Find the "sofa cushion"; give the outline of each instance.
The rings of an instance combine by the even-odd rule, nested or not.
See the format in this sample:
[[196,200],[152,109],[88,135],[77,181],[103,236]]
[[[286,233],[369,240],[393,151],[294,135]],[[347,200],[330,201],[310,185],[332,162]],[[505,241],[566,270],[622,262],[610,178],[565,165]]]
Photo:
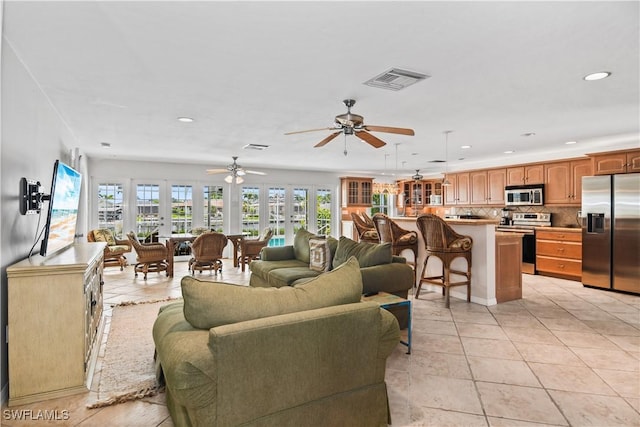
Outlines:
[[298,267],[275,269],[269,272],[267,279],[269,286],[277,287],[290,286],[299,279],[306,278],[314,278],[321,274],[321,272],[311,270],[307,264],[303,267]]
[[307,264],[310,262],[310,256],[309,239],[316,236],[312,233],[306,230],[301,228],[296,233],[294,237],[294,241],[293,245],[295,258]]
[[345,262],[349,257],[354,256],[357,258],[361,268],[384,264],[388,264],[392,262],[392,250],[391,243],[378,244],[365,242],[356,242],[342,235],[339,240],[335,255],[333,259],[333,266],[334,268]]
[[316,238],[309,238],[310,254],[310,261],[309,268],[314,271],[321,272],[326,272],[330,270],[331,264],[331,253],[328,241],[326,239]]
[[190,276],[185,276],[181,282],[184,301],[184,317],[194,328],[207,329],[226,324],[331,306],[359,302],[362,294],[362,277],[357,259],[351,258],[347,262],[330,272],[321,275],[296,287],[264,288],[245,287],[218,282],[201,281]]
[[253,276],[256,275],[266,280],[270,272],[277,269],[284,269],[300,267],[308,267],[308,263],[305,263],[296,259],[287,259],[289,260],[271,261],[265,261],[253,262],[249,265]]

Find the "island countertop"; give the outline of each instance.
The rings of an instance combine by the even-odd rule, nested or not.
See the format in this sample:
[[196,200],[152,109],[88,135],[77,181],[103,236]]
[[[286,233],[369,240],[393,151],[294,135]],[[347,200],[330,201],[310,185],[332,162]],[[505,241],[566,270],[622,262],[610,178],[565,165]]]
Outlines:
[[[459,225],[499,225],[499,220],[495,219],[448,219],[444,219],[448,224]],[[408,221],[415,222],[417,217],[391,217],[395,221]]]

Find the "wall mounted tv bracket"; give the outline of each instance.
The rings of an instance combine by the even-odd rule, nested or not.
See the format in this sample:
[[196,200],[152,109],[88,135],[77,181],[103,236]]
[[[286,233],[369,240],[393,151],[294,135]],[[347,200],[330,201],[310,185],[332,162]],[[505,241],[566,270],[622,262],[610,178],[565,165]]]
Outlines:
[[36,214],[40,213],[42,202],[45,201],[50,200],[50,195],[46,195],[40,191],[40,182],[38,181],[28,179],[23,177],[20,181],[20,211],[21,215]]

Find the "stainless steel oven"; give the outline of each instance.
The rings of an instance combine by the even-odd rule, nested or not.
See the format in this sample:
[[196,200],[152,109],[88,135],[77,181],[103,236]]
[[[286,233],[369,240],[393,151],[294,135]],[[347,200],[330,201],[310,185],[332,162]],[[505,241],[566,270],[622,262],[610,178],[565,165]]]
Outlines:
[[522,256],[522,273],[535,274],[536,250],[535,228],[540,227],[551,226],[551,213],[528,213],[514,212],[512,218],[512,225],[501,225],[496,227],[496,231],[520,233],[523,237],[522,244],[523,251]]

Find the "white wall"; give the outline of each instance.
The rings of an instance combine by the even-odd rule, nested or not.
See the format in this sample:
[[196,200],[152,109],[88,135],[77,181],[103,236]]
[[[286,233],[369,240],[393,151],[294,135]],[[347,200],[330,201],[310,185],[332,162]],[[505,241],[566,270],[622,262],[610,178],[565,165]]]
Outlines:
[[[33,244],[38,224],[38,215],[21,216],[19,212],[19,179],[24,177],[41,181],[44,192],[49,193],[54,162],[58,159],[70,164],[70,149],[77,145],[74,137],[15,53],[3,35],[1,51],[1,77],[0,90],[1,106],[0,181],[0,273],[0,383],[2,387],[2,400],[6,399],[7,385],[8,381],[6,332],[7,318],[7,284],[6,267],[26,257]],[[85,195],[80,208],[80,223],[86,224],[87,199]],[[45,222],[46,210],[41,220],[40,227]],[[82,173],[85,166],[81,163],[79,169]],[[85,172],[83,185],[87,182]]]
[[[256,167],[252,168],[265,172],[266,176],[252,175],[244,175],[245,182],[240,185],[233,185],[223,182],[226,174],[208,175],[205,172],[207,165],[199,165],[159,162],[131,161],[111,159],[90,158],[88,168],[91,172],[90,182],[92,191],[95,196],[99,183],[116,183],[123,184],[125,192],[125,203],[135,204],[135,182],[146,180],[150,183],[183,184],[193,185],[194,195],[205,185],[218,185],[223,187],[225,227],[224,233],[240,233],[241,204],[239,203],[241,186],[254,186],[266,189],[271,186],[283,186],[290,185],[329,189],[333,191],[332,229],[335,236],[339,233],[340,215],[339,197],[340,175],[334,173],[282,170],[270,169],[266,167]],[[93,196],[90,202],[88,229],[98,228],[97,207]],[[124,217],[125,229],[132,229],[135,219],[132,214]],[[200,209],[195,204],[199,201],[194,199],[194,210]],[[202,225],[194,221],[194,226]]]

